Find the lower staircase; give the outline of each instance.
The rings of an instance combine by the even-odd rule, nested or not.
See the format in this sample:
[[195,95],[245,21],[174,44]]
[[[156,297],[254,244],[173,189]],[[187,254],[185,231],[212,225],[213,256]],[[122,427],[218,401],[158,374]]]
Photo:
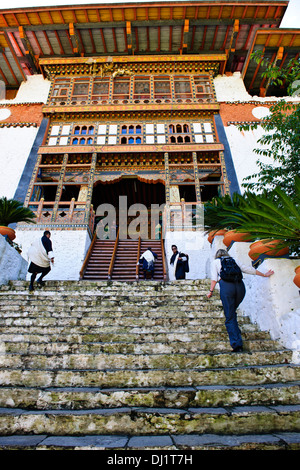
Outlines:
[[283,348],[266,333],[261,331],[245,317],[238,319],[245,343],[244,353],[232,353],[228,341],[221,304],[217,292],[209,301],[206,296],[209,286],[207,280],[165,282],[151,281],[127,282],[126,281],[48,281],[44,288],[28,293],[28,282],[14,281],[0,288],[0,449],[56,449],[181,450],[235,449],[244,450],[269,449],[300,449],[300,364],[294,364],[292,352]]

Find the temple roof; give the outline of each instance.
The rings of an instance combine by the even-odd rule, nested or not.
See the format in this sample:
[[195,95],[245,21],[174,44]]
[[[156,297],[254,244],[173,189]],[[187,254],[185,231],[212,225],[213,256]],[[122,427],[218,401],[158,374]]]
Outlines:
[[227,55],[226,63],[220,62],[219,73],[241,71],[248,89],[255,92],[263,87],[260,68],[256,70],[257,64],[249,60],[248,51],[265,48],[271,59],[279,46],[284,48],[283,61],[296,56],[299,50],[300,30],[280,30],[279,26],[288,5],[288,0],[275,1],[269,0],[197,0],[199,1],[161,2],[62,6],[56,7],[37,7],[0,10],[0,77],[8,88],[16,88],[28,75],[41,72],[39,59],[118,56],[177,55]]

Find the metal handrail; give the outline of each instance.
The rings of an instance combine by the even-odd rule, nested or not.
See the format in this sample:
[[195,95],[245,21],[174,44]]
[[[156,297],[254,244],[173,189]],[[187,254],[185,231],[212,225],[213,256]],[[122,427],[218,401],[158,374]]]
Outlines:
[[80,273],[80,280],[83,279],[84,274],[90,257],[96,240],[97,238],[97,233],[95,230],[95,232],[92,239],[90,246],[83,263]]
[[116,254],[119,240],[119,227],[118,229],[117,236],[115,241],[114,248],[108,271],[108,279],[111,279],[112,271],[113,271]]

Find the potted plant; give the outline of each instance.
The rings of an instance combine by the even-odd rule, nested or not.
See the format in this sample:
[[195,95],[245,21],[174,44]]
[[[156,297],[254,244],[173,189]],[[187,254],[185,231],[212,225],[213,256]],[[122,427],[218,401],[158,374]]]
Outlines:
[[12,241],[16,237],[15,232],[11,227],[7,227],[11,224],[20,222],[33,223],[36,216],[29,208],[23,207],[22,203],[16,200],[12,199],[7,199],[5,196],[0,199],[0,234],[4,236],[7,235]]
[[239,232],[235,230],[229,230],[224,236],[223,243],[228,247],[234,242],[243,242],[252,241],[253,238],[252,238],[251,234],[242,232]]
[[288,255],[289,251],[289,247],[284,245],[282,241],[273,239],[263,239],[255,242],[250,245],[250,249],[248,255],[252,260],[256,260],[259,256],[263,255],[269,257],[282,257]]
[[296,267],[294,271],[296,272],[294,273],[296,273],[294,278],[293,281],[296,286],[300,288],[300,265]]
[[229,221],[229,217],[232,209],[236,209],[240,203],[240,198],[238,194],[234,193],[232,196],[232,198],[228,195],[213,198],[212,200],[204,204],[204,226],[205,230],[208,235],[208,240],[211,244],[215,236],[221,236],[226,234],[230,230],[234,228],[234,222],[231,218]]

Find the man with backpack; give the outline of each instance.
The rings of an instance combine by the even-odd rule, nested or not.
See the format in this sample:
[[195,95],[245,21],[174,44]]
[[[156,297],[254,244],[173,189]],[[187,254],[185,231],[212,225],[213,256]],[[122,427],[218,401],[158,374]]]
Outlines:
[[242,265],[238,260],[234,260],[228,253],[226,250],[221,249],[216,252],[215,259],[212,264],[211,282],[210,291],[207,295],[208,299],[211,297],[216,284],[219,282],[220,288],[220,294],[225,316],[225,324],[229,337],[229,339],[233,352],[243,352],[243,344],[240,330],[238,324],[236,310],[244,298],[246,292],[243,277],[242,272],[249,274],[258,275],[264,277],[268,277],[275,273],[271,269],[266,273],[261,272],[252,267]]

